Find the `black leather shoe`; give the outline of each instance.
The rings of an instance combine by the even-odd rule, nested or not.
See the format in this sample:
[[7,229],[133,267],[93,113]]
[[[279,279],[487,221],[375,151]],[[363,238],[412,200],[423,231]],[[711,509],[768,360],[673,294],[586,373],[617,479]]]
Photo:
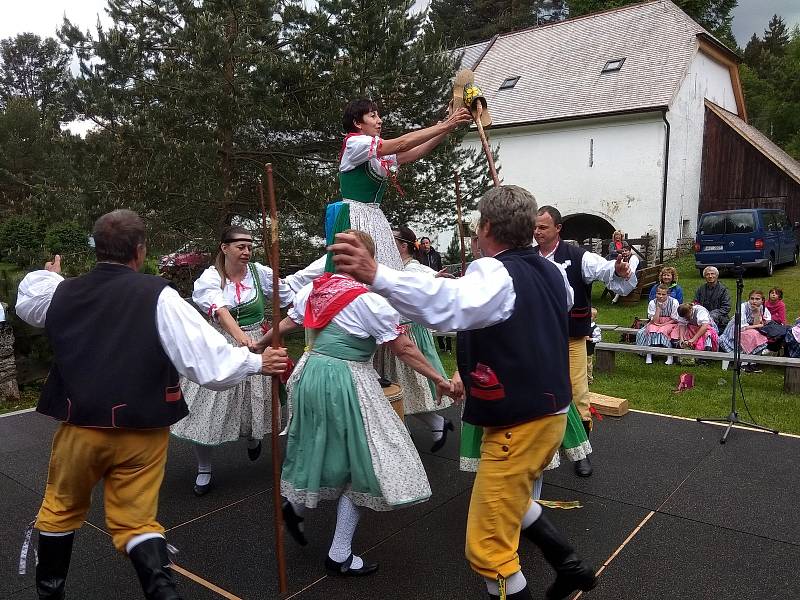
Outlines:
[[342,577],[354,577],[371,575],[378,571],[379,566],[377,563],[371,564],[364,563],[362,567],[358,569],[354,569],[350,567],[353,560],[352,553],[345,561],[340,563],[333,560],[326,556],[325,567],[329,574]]
[[587,477],[591,476],[593,472],[593,467],[588,456],[584,458],[579,460],[574,463],[575,473],[580,477]]
[[437,452],[443,448],[447,440],[448,431],[453,431],[454,429],[453,423],[449,420],[445,418],[442,426],[442,430],[432,430],[434,433],[439,431],[442,433],[442,437],[432,445],[431,450],[433,453]]
[[63,600],[65,596],[65,582],[69,567],[74,538],[74,531],[68,535],[60,536],[50,536],[39,533],[38,550],[38,563],[36,567],[36,583],[38,598],[50,600]]
[[[194,494],[199,497],[203,496],[211,490],[213,486],[213,480],[211,477],[206,485],[200,485],[195,482],[193,489]],[[197,475],[202,475],[204,474],[211,475],[211,472],[205,472],[199,471]]]
[[250,448],[248,447],[247,451],[250,461],[255,461],[259,458],[262,448],[262,444],[260,440],[258,444],[255,448]]
[[282,509],[283,519],[287,530],[291,537],[301,546],[306,546],[308,543],[303,531],[299,526],[304,522],[304,518],[296,514],[292,505],[288,502],[284,502],[282,505]]

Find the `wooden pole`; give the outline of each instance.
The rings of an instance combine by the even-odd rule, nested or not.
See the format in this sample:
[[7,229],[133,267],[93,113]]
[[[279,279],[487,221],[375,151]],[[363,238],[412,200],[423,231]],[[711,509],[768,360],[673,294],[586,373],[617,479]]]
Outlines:
[[472,114],[477,127],[483,150],[488,162],[491,176],[495,187],[499,187],[501,185],[495,166],[490,146],[480,119],[483,109],[481,102],[477,100],[475,110]]
[[462,217],[460,186],[460,181],[458,172],[454,171],[457,214],[457,221],[459,233],[461,264],[461,276],[465,275],[466,267],[466,260],[464,238],[463,236],[464,232]]
[[[281,455],[278,438],[280,430],[279,376],[273,374],[271,384],[271,400],[272,414],[271,441],[275,540],[275,549],[278,566],[279,590],[281,595],[287,592],[287,578],[283,539],[284,533],[281,505],[282,505],[280,489]],[[264,202],[263,185],[259,182],[258,188],[262,214],[263,242],[265,253],[269,258],[273,274],[272,301],[272,326],[273,330],[272,347],[276,349],[282,347],[279,328],[280,316],[279,271],[279,234],[272,168],[269,162],[265,167],[268,197],[270,206],[270,218],[269,245],[267,237],[266,208]]]

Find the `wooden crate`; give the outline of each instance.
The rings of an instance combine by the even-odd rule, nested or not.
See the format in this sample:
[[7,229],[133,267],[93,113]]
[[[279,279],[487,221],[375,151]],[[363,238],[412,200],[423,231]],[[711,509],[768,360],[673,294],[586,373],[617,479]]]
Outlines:
[[592,406],[602,415],[621,417],[629,411],[628,400],[604,395],[592,392],[589,392],[589,399]]

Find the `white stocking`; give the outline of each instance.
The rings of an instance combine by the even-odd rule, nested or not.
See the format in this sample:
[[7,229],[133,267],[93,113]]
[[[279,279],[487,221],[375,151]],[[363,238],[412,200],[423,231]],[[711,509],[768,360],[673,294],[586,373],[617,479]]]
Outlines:
[[[198,463],[198,474],[196,480],[196,484],[200,486],[208,484],[211,479],[212,462],[211,464],[212,447],[195,443],[193,446],[195,455]],[[200,472],[206,473],[208,474],[199,474]]]
[[[329,557],[333,560],[340,563],[344,562],[352,553],[352,542],[356,528],[360,518],[360,514],[358,509],[352,501],[346,496],[342,495],[339,500],[337,512],[337,521],[333,540],[329,552]],[[351,568],[356,569],[363,567],[363,561],[358,557],[354,555]]]

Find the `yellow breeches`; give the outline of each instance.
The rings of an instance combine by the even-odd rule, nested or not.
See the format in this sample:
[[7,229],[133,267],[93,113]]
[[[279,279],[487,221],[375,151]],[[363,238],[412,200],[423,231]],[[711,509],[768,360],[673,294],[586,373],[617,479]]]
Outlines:
[[588,392],[587,359],[587,351],[585,338],[569,338],[569,360],[570,378],[573,401],[583,421],[592,422]]
[[120,552],[124,552],[126,543],[134,536],[144,533],[163,533],[164,529],[156,520],[159,490],[163,479],[169,435],[169,428],[143,430],[87,428],[62,423],[54,436],[45,496],[37,518],[36,529],[48,532],[65,532],[80,528],[89,510],[92,490],[100,480],[104,479],[104,492],[106,525],[115,546]]
[[544,417],[512,427],[484,428],[481,449],[481,458],[472,492],[467,524],[466,557],[474,570],[485,577],[494,579],[499,575],[506,578],[520,570],[518,547],[522,518],[529,505],[534,481],[539,477],[561,444],[566,426],[567,414],[558,414]]

